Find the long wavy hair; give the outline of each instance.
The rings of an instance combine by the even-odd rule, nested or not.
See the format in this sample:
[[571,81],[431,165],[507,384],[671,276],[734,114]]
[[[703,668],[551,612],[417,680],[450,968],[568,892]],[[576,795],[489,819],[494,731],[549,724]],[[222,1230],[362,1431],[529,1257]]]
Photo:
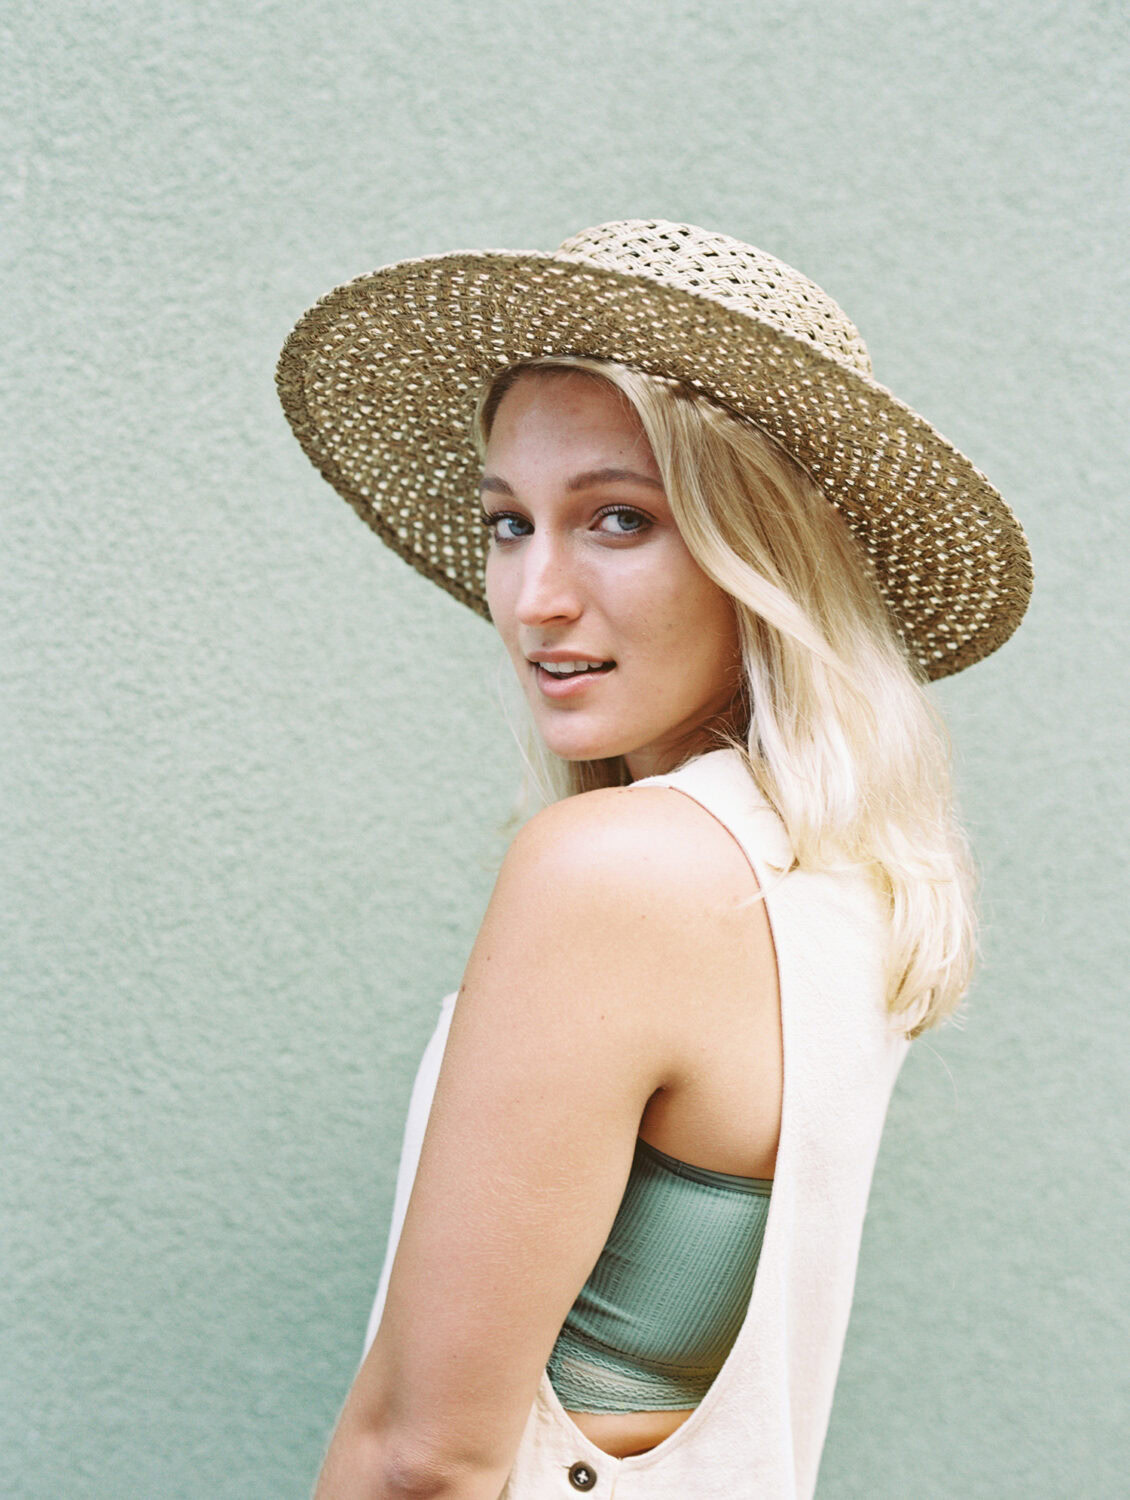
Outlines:
[[[519,361],[495,373],[477,394],[473,436],[483,461],[494,416],[507,389],[527,371],[575,371],[610,382],[636,410],[652,449],[676,524],[699,567],[733,599],[739,627],[744,676],[732,725],[712,729],[712,738],[737,749],[757,786],[783,819],[800,868],[818,870],[863,865],[884,896],[891,923],[886,1001],[912,1038],[955,1012],[969,985],[976,949],[975,866],[953,804],[949,734],[926,689],[925,675],[906,651],[862,545],[824,492],[793,458],[759,427],[683,383],[584,355],[554,355]],[[520,691],[511,696],[524,718],[524,733],[508,713],[527,770],[523,798],[528,809],[595,787],[627,784],[631,779],[624,759],[567,761],[547,750]]]

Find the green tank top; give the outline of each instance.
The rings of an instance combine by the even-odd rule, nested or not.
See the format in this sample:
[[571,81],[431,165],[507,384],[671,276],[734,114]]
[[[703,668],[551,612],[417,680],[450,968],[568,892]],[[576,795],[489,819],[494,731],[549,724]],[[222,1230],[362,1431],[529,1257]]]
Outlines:
[[638,1137],[625,1193],[601,1255],[567,1316],[547,1365],[548,1377],[564,1409],[599,1412],[690,1409],[698,1405],[723,1364],[746,1316],[767,1220],[772,1181],[719,1173],[672,1158]]

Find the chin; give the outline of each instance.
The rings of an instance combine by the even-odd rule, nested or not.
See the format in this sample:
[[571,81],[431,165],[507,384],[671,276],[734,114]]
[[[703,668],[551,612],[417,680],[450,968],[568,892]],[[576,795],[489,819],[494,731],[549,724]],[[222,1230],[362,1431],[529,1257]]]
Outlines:
[[582,752],[576,751],[568,753],[554,752],[561,760],[577,763],[610,759],[620,753],[615,751],[592,750]]
[[597,744],[586,746],[578,746],[574,744],[558,746],[546,740],[546,747],[560,759],[572,762],[594,761],[612,758],[622,752]]
[[560,759],[574,762],[609,759],[619,755],[631,753],[634,745],[612,736],[561,735],[547,732],[539,726],[539,732],[546,748]]

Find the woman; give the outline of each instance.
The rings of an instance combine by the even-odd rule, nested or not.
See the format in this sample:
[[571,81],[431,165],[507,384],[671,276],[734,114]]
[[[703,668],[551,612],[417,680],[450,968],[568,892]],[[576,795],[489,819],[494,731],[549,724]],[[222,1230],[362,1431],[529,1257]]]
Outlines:
[[582,232],[550,255],[475,251],[400,263],[337,289],[300,321],[279,362],[282,403],[309,456],[376,531],[423,573],[495,623],[530,711],[529,765],[547,803],[513,838],[457,995],[447,998],[413,1090],[389,1243],[365,1355],[324,1461],[317,1500],[408,1495],[523,1500],[588,1491],[621,1499],[812,1495],[851,1301],[862,1221],[887,1103],[909,1039],[953,1011],[968,984],[974,941],[971,861],[951,807],[944,738],[922,686],[986,656],[1017,627],[1031,587],[1024,533],[989,483],[927,423],[874,382],[859,334],[820,288],[753,247],[685,225],[630,220]]

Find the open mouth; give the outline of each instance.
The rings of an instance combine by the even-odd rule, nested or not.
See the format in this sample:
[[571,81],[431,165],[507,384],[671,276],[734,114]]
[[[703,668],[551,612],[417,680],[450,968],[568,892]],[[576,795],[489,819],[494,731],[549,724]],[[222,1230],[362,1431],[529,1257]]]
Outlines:
[[550,664],[542,663],[536,663],[539,669],[556,680],[567,680],[573,677],[610,671],[616,664],[612,660],[598,664],[592,663],[580,668],[571,669],[565,672],[552,670]]
[[555,698],[570,696],[581,692],[597,678],[606,676],[617,666],[613,660],[601,663],[588,664],[565,672],[553,671],[544,663],[533,663],[537,684],[544,695]]

